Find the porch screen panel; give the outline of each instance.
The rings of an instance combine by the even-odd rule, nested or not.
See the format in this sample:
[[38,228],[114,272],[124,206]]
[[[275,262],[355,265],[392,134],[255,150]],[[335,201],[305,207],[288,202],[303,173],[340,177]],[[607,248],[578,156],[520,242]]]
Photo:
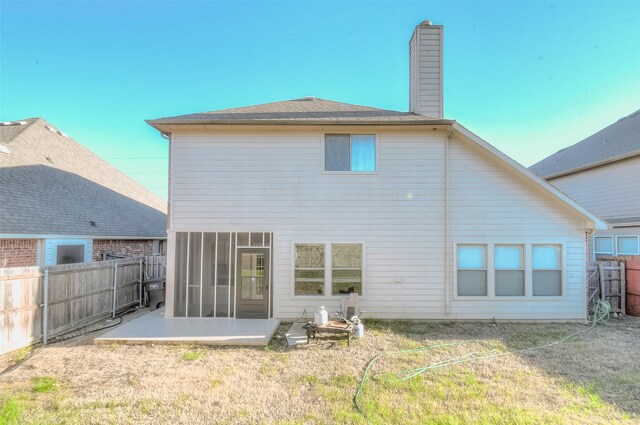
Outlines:
[[334,134],[325,136],[325,171],[349,171],[351,166],[350,137],[348,134]]
[[231,233],[231,247],[230,266],[230,270],[231,280],[230,284],[229,311],[230,317],[234,317],[234,313],[235,299],[236,293],[235,288],[236,276],[235,271],[237,262],[236,241],[236,233]]
[[187,282],[186,278],[187,266],[187,256],[188,244],[187,246],[188,233],[184,232],[176,232],[175,263],[174,286],[174,317],[185,317],[186,311],[186,296]]
[[229,313],[228,303],[230,275],[230,233],[218,233],[218,240],[216,256],[217,258],[217,288],[215,296],[216,313],[216,317],[228,317]]
[[200,287],[201,283],[202,245],[202,233],[198,232],[191,232],[189,239],[188,284],[188,288],[187,297],[188,301],[187,306],[187,317],[200,317]]
[[216,256],[216,233],[204,233],[203,246],[202,283],[202,317],[214,317],[215,293],[215,278]]

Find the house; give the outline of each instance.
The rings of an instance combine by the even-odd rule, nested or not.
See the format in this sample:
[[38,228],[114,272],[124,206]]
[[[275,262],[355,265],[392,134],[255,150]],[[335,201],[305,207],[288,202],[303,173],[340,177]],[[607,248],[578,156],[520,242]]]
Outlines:
[[598,231],[590,240],[590,259],[627,255],[640,255],[640,109],[579,142],[561,150],[530,167],[530,170],[550,183],[610,223],[611,229]]
[[360,306],[369,317],[425,319],[585,320],[586,238],[597,228],[607,227],[599,218],[455,121],[443,118],[442,79],[443,27],[426,21],[416,27],[410,42],[410,112],[391,111],[310,97],[260,105],[157,119],[146,121],[169,139],[170,161],[167,303],[166,317],[309,318],[321,304],[334,313],[345,294],[358,293]]
[[43,119],[33,118],[23,120],[0,123],[0,267],[17,267],[97,261],[107,255],[120,256],[158,253],[166,247],[166,202],[97,156]]

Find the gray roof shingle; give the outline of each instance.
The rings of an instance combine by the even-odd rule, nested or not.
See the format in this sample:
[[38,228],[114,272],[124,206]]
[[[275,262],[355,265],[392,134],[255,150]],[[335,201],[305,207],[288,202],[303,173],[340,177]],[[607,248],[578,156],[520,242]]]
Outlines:
[[573,145],[563,149],[531,166],[530,170],[541,177],[547,178],[590,167],[619,158],[640,154],[640,109],[579,142]]
[[9,154],[0,153],[0,234],[30,234],[141,237],[166,237],[166,202],[66,135],[41,118],[29,119],[27,125],[0,126],[0,143],[9,147]]
[[206,124],[352,124],[429,124],[450,123],[454,121],[429,117],[409,112],[403,112],[349,104],[312,97],[297,99],[251,106],[162,118],[147,121],[151,126],[165,125]]

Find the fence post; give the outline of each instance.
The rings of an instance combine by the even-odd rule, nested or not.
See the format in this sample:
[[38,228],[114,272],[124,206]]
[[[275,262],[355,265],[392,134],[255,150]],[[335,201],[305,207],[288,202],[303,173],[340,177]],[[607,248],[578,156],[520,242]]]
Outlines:
[[43,345],[46,345],[48,341],[48,310],[49,302],[48,298],[49,298],[48,294],[49,290],[49,271],[45,269],[44,274],[44,287],[43,302],[44,300],[43,307]]
[[114,266],[114,270],[113,289],[113,301],[112,314],[112,318],[115,318],[116,310],[117,282],[118,267],[118,263],[116,262]]
[[621,260],[620,265],[621,285],[621,306],[622,314],[626,316],[626,275],[625,262]]
[[143,299],[142,301],[143,293],[142,283],[143,281],[143,260],[141,257],[139,261],[140,266],[139,271],[139,307],[143,307]]

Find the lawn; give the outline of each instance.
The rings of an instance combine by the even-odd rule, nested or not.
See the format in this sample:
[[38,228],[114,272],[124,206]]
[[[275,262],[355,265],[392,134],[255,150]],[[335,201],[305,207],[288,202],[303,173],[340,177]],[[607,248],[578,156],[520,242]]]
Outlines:
[[[567,342],[541,350],[525,352],[438,368],[402,382],[387,379],[397,372],[472,353],[493,354],[552,342],[586,326],[577,324],[513,324],[388,321],[365,321],[366,336],[349,347],[340,339],[321,339],[299,348],[288,348],[283,336],[289,324],[282,324],[268,348],[219,348],[184,346],[157,346],[91,345],[95,333],[27,352],[3,356],[0,370],[21,359],[23,364],[0,377],[0,423],[90,423],[277,424],[426,424],[470,424],[640,423],[640,318],[614,318]],[[438,349],[384,356],[374,365],[360,400],[367,419],[354,408],[353,397],[367,362],[377,354],[394,350],[455,343]]]

